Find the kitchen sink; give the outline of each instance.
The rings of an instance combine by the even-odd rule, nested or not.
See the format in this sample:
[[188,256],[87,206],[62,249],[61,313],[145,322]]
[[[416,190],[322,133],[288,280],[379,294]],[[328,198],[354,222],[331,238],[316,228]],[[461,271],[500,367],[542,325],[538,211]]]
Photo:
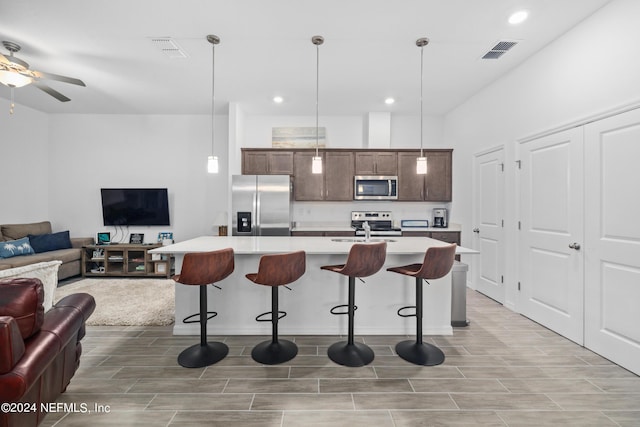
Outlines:
[[[365,242],[365,238],[333,238],[330,240],[337,242]],[[394,242],[397,240],[391,239],[384,239],[372,238],[368,241],[371,242]]]

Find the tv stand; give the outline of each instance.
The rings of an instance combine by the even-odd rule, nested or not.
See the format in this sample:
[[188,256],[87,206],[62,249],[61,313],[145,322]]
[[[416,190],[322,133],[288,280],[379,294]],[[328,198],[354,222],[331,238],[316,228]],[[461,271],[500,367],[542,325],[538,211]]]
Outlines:
[[83,246],[82,255],[82,277],[148,277],[171,278],[172,262],[171,256],[163,255],[161,259],[154,259],[148,251],[161,246],[161,244],[111,244],[107,245],[91,245]]

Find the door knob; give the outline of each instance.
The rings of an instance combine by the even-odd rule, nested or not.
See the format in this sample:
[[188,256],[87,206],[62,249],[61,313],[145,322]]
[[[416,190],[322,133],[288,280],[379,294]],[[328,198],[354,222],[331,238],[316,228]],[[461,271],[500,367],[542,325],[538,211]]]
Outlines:
[[581,246],[579,245],[581,244],[577,243],[573,242],[575,243],[569,244],[569,248],[576,250],[579,250]]
[[479,233],[480,232],[479,228],[474,228],[472,231],[475,233]]

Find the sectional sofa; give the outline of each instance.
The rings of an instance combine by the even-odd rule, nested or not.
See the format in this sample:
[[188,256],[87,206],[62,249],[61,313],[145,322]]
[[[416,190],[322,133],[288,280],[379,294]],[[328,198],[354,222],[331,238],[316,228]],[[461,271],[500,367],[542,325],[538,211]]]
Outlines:
[[[81,257],[83,245],[90,245],[94,243],[93,237],[70,238],[68,231],[52,233],[52,227],[49,221],[35,223],[13,224],[0,224],[0,270],[26,266],[32,264],[57,260],[62,262],[58,270],[58,281],[63,279],[81,274]],[[25,238],[29,239],[31,250],[23,250],[27,246],[24,246]],[[21,249],[26,254],[19,254]],[[16,244],[6,242],[18,242]]]

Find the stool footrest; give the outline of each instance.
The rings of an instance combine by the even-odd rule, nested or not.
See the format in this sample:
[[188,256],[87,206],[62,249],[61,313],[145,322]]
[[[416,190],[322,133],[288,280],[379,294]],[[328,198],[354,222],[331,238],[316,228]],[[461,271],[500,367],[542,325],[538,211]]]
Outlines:
[[[183,323],[199,323],[200,321],[200,313],[195,313],[195,314],[188,316],[183,319]],[[209,312],[208,310],[207,315],[208,315],[207,320],[209,320],[217,316],[219,314],[216,312]],[[195,320],[189,320],[197,316],[198,318]]]
[[401,311],[411,309],[416,309],[416,306],[406,306],[398,309],[397,314],[398,316],[403,317],[415,317],[418,315],[415,313],[407,314],[401,313]]
[[[333,307],[330,309],[330,313],[334,315],[348,315],[349,313],[348,311],[340,312],[336,312],[335,310],[346,307],[348,310],[349,304],[340,304],[342,305],[337,305]],[[354,311],[358,309],[358,307],[354,305]]]
[[[272,311],[268,311],[268,312],[263,313],[256,316],[255,320],[259,322],[271,322],[273,319],[271,317],[267,319],[262,319],[262,317],[268,315],[272,315]],[[278,315],[277,319],[279,320],[283,318],[287,315],[287,313],[283,311],[278,311]]]

